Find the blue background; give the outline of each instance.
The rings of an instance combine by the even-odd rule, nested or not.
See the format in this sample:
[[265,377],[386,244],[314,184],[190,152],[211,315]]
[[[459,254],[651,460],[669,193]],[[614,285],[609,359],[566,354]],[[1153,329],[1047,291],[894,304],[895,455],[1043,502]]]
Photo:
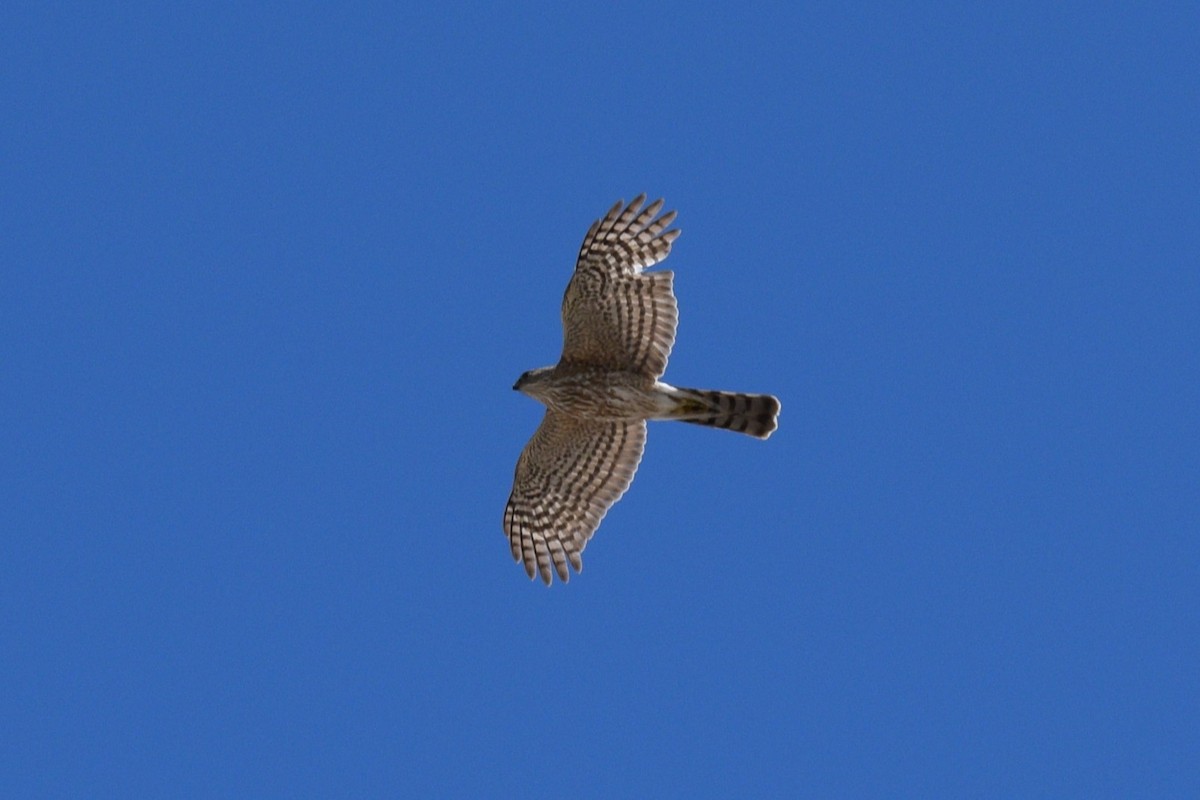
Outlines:
[[[840,3],[710,6],[668,3],[591,5],[297,4],[58,4],[6,9],[0,32],[4,118],[0,131],[0,410],[1,794],[6,797],[664,796],[961,797],[1200,797],[1200,359],[1196,358],[1200,291],[1200,13],[1194,3],[853,7]],[[768,443],[686,425],[654,424],[638,479],[587,549],[584,574],[549,590],[526,581],[499,528],[515,461],[542,409],[509,388],[521,371],[555,361],[560,343],[558,304],[586,227],[616,199],[664,195],[684,231],[672,254],[682,325],[666,379],[676,384],[776,393],[784,403],[780,429]]]

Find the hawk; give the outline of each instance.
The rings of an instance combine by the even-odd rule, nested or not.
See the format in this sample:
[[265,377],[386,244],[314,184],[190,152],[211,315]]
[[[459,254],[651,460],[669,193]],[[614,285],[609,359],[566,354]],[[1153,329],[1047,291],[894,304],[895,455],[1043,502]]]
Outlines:
[[676,420],[735,431],[766,440],[776,428],[780,404],[774,396],[676,388],[661,381],[674,342],[677,318],[672,271],[643,272],[666,258],[681,230],[668,228],[677,216],[674,210],[661,215],[661,198],[644,207],[644,193],[625,206],[619,200],[586,234],[561,306],[565,340],[559,363],[522,373],[513,388],[540,401],[548,408],[541,423],[519,457],[503,523],[514,559],[523,562],[528,575],[550,585],[555,572],[563,583],[582,568],[581,553],[608,510],[628,489],[643,454],[647,420]]

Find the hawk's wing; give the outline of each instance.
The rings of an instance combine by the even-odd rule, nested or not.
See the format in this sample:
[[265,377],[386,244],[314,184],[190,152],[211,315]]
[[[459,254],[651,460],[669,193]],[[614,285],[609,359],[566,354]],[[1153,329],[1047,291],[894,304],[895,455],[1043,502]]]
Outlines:
[[517,462],[513,489],[505,510],[503,525],[515,560],[522,561],[531,579],[537,571],[548,586],[552,581],[551,564],[563,583],[569,579],[568,561],[577,572],[582,570],[581,553],[611,505],[623,495],[631,482],[641,458],[645,440],[645,421],[590,420],[572,417],[549,410]]
[[667,229],[676,216],[674,210],[656,218],[664,203],[660,199],[641,209],[646,198],[643,193],[623,209],[620,201],[603,218],[594,222],[582,243],[574,274],[565,292],[562,310],[564,330],[563,361],[641,372],[655,379],[663,374],[675,338],[677,308],[672,286],[673,273],[666,271],[644,275],[643,270],[666,259],[680,230]]

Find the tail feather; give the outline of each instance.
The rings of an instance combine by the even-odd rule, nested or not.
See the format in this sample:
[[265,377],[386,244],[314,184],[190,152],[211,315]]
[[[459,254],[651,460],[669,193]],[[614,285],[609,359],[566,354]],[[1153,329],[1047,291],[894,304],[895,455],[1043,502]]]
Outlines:
[[768,438],[777,428],[777,419],[781,405],[775,396],[692,389],[676,389],[679,404],[671,415],[674,419],[695,424],[725,429],[747,434],[762,439]]

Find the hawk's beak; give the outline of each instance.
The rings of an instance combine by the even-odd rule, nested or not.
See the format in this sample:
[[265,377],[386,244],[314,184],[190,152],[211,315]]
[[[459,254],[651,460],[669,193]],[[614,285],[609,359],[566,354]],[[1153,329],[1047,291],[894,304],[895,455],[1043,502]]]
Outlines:
[[519,383],[514,383],[513,387],[511,388],[514,390],[519,390]]

